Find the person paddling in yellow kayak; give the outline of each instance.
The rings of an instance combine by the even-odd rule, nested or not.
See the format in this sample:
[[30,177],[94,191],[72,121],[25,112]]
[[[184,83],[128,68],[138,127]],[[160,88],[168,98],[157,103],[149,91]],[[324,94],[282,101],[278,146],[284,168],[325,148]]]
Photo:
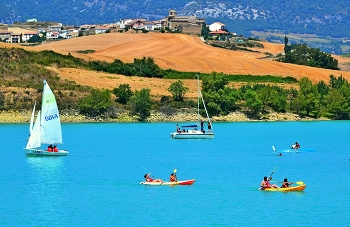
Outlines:
[[271,177],[267,178],[265,175],[264,178],[260,185],[262,190],[264,190],[266,188],[279,188],[278,186],[274,184],[272,185],[270,182]]
[[292,184],[294,183],[292,182],[288,182],[288,179],[286,178],[284,178],[284,182],[283,180],[281,188],[287,188]]

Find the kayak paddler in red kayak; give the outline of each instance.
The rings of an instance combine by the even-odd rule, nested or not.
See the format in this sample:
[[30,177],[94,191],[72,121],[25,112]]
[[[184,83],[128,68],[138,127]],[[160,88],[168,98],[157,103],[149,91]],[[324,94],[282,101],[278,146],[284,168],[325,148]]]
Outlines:
[[174,173],[171,173],[170,178],[170,182],[176,182],[177,181],[176,176]]
[[164,182],[160,179],[154,179],[150,177],[150,174],[152,173],[148,173],[144,175],[144,177],[147,183],[148,182]]

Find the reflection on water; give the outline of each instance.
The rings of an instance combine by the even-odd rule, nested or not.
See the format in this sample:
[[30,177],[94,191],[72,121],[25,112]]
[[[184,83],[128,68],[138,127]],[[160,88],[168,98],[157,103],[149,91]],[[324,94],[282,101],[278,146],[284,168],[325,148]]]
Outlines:
[[28,157],[27,155],[27,161],[31,168],[40,170],[41,173],[47,173],[54,174],[58,171],[60,171],[60,167],[63,165],[63,161],[62,157],[49,156],[45,157]]
[[[30,196],[33,200],[33,204],[35,204],[35,209],[42,210],[50,211],[55,210],[62,205],[62,196],[65,192],[63,184],[65,183],[64,176],[63,171],[64,173],[64,157],[27,157],[26,159],[28,164],[31,170],[31,178],[32,180],[28,186]],[[58,221],[60,216],[59,212],[52,212],[49,219]],[[47,218],[45,212],[40,215],[40,212],[35,214],[35,218],[43,220]]]

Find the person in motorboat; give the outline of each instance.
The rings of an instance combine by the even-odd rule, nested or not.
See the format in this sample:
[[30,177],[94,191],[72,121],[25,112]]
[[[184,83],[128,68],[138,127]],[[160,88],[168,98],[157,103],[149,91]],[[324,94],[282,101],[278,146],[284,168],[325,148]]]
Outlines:
[[204,127],[204,121],[201,121],[201,131],[204,133],[205,132]]
[[288,180],[286,177],[282,183],[281,189],[282,188],[287,188],[292,184],[294,183],[292,182],[288,182]]
[[211,131],[211,121],[209,119],[208,124],[208,131]]
[[262,190],[266,189],[267,188],[279,188],[278,186],[274,184],[272,185],[270,182],[271,178],[272,179],[271,177],[267,178],[265,175],[264,178],[260,185]]
[[179,127],[177,123],[176,127],[176,131],[179,133],[181,133],[180,127]]
[[177,180],[177,178],[175,174],[173,173],[171,173],[170,178],[170,182],[176,182]]
[[291,148],[294,149],[299,149],[300,148],[300,144],[298,142],[294,142],[296,143],[292,145]]
[[154,179],[150,177],[150,174],[152,173],[148,173],[144,175],[145,181],[148,182],[164,182],[160,179]]

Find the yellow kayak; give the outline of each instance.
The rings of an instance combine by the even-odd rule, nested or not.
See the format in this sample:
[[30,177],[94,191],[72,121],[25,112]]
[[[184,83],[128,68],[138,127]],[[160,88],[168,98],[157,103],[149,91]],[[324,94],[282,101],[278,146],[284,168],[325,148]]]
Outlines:
[[285,188],[264,188],[266,189],[259,188],[260,190],[267,191],[279,191],[283,192],[294,191],[302,191],[306,188],[306,184],[302,184],[304,185],[293,186]]

